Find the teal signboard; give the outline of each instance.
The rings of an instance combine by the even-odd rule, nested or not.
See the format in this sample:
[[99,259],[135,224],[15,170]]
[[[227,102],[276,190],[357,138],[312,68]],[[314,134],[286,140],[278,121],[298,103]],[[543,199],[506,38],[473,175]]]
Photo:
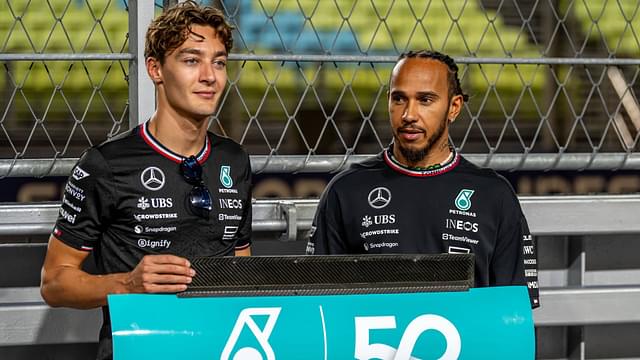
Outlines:
[[109,300],[113,334],[114,360],[150,358],[157,359],[175,359],[179,358],[232,360],[341,359],[534,359],[535,346],[533,321],[526,286],[471,289],[467,292],[310,296],[237,297],[179,298],[173,295],[110,295]]

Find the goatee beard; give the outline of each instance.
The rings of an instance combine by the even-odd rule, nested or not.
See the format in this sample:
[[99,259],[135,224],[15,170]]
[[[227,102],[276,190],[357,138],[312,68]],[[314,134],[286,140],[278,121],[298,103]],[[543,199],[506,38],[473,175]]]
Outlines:
[[424,147],[417,149],[410,148],[402,146],[400,141],[398,141],[398,135],[399,129],[393,134],[395,139],[394,144],[408,163],[407,165],[411,166],[416,164],[423,160],[432,150],[437,141],[441,138],[445,131],[447,124],[447,118],[445,117],[438,127],[435,132],[432,136],[428,137],[427,142]]

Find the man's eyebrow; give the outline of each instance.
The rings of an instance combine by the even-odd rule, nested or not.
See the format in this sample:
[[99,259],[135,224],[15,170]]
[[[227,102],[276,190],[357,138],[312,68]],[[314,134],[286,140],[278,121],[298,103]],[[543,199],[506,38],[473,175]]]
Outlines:
[[226,51],[221,50],[216,52],[215,51],[214,56],[215,58],[220,57],[227,57],[228,55]]
[[[179,50],[177,54],[179,56],[186,54],[199,55],[203,55],[203,51],[199,49],[195,48],[186,48]],[[221,50],[214,53],[214,58],[223,57],[227,57],[228,55],[226,51]]]
[[185,49],[180,49],[177,54],[178,56],[186,54],[201,55],[202,53],[202,51],[198,49],[192,48],[183,48]]
[[440,98],[440,97],[436,92],[430,91],[421,91],[423,92],[418,92],[416,93],[416,97],[425,97]]

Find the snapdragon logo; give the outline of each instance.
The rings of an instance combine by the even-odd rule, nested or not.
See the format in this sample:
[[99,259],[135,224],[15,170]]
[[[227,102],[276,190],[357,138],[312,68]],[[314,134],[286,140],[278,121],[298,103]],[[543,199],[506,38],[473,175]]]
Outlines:
[[442,334],[446,341],[446,347],[439,359],[443,360],[458,359],[461,351],[461,337],[456,327],[447,319],[441,316],[433,314],[426,314],[417,317],[410,322],[404,331],[401,338],[397,349],[387,344],[379,343],[371,343],[370,338],[371,330],[381,330],[396,329],[396,320],[395,316],[375,316],[355,317],[355,347],[354,358],[359,359],[417,359],[411,356],[415,346],[422,333],[433,330]]
[[[231,359],[236,360],[263,360],[260,350],[253,347],[241,347],[230,357],[239,340],[242,330],[246,326],[253,335],[262,349],[265,355],[267,360],[276,360],[274,351],[268,341],[281,310],[280,306],[272,308],[247,308],[241,311],[221,354],[220,360],[227,360]],[[260,329],[256,322],[251,316],[267,317],[264,328]]]

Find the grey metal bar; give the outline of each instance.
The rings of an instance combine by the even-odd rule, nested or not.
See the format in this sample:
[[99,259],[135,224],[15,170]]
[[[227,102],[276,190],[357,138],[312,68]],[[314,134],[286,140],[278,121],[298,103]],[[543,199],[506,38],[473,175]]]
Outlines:
[[60,158],[58,159],[4,159],[0,160],[0,177],[6,176],[11,177],[31,177],[54,176],[68,176],[78,159],[76,158]]
[[134,56],[129,53],[65,53],[29,54],[16,54],[0,53],[0,61],[93,61],[95,60],[100,61],[129,60],[133,60]]
[[559,326],[632,323],[640,322],[640,312],[636,309],[640,301],[640,286],[603,286],[601,287],[584,287],[568,288],[540,289],[540,301],[542,306],[533,312],[535,326]]
[[[625,234],[640,233],[640,222],[636,220],[640,204],[640,195],[600,195],[596,196],[524,196],[519,199],[533,235]],[[57,217],[59,204],[54,202],[29,204],[11,203],[0,203],[0,235],[46,234],[50,232]],[[253,218],[252,227],[254,231],[275,232],[285,232],[289,223],[280,201],[276,200],[256,200],[253,205]],[[295,205],[297,218],[296,225],[297,231],[305,231],[310,229],[317,205],[318,199],[310,200],[287,200],[287,204]]]
[[[542,154],[463,154],[467,159],[478,166],[490,167],[496,170],[640,170],[640,153],[567,153],[561,154],[546,153]],[[346,168],[350,164],[360,162],[374,155],[316,155],[312,156],[300,155],[273,156],[261,155],[251,155],[252,170],[257,173],[268,172],[294,173],[299,172],[307,173],[330,172],[336,172]],[[26,176],[31,177],[54,176],[68,176],[78,158],[61,158],[59,159],[0,159],[0,177],[13,177]]]
[[[640,59],[634,58],[512,58],[466,57],[455,57],[456,62],[460,64],[514,64],[581,65],[589,65],[634,66],[640,65]],[[240,61],[305,62],[320,62],[324,63],[337,62],[362,63],[393,63],[397,62],[397,56],[342,55],[270,54],[236,54],[230,54],[229,59]],[[35,53],[23,54],[10,54],[2,53],[0,57],[0,61],[57,61],[102,60],[135,60],[135,55],[128,53],[79,53],[71,54],[59,53],[39,54]]]
[[[455,61],[460,64],[543,64],[556,65],[560,64],[575,65],[640,65],[640,59],[636,58],[524,58],[506,57],[502,58],[496,57],[454,57]],[[230,54],[229,59],[241,61],[273,61],[296,62],[320,62],[324,63],[337,62],[364,63],[395,63],[397,60],[397,56],[348,55],[311,55],[302,54],[298,55],[294,54]]]
[[640,223],[638,219],[638,209],[640,209],[640,195],[596,195],[594,196],[525,196],[519,197],[520,202],[532,233],[536,235],[553,235],[620,234],[629,234],[640,233]]
[[129,52],[133,55],[133,59],[129,64],[129,127],[132,128],[141,123],[149,119],[155,110],[155,89],[154,85],[147,75],[144,53],[144,46],[146,30],[153,18],[155,5],[153,1],[147,1],[131,0],[129,3]]
[[496,170],[623,170],[635,170],[640,169],[640,153],[563,153],[525,154],[512,153],[508,154],[463,154],[468,160],[479,166],[490,167]]
[[0,288],[0,346],[43,344],[80,343],[96,342],[102,318],[101,309],[80,310],[65,308],[52,308],[46,305],[40,295],[39,288]]

